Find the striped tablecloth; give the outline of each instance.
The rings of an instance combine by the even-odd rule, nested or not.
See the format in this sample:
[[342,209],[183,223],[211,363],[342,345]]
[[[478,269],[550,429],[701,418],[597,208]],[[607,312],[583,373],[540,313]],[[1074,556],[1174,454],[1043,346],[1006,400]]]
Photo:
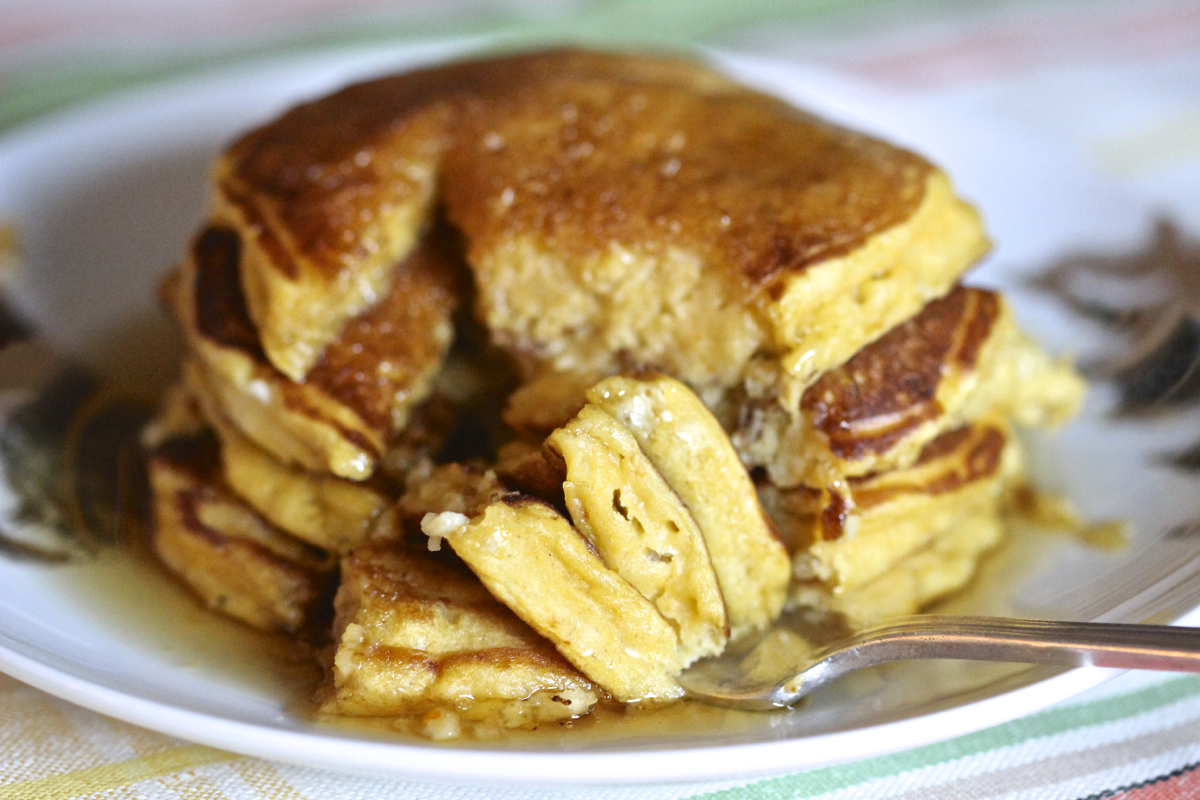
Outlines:
[[[0,132],[52,110],[125,87],[269,52],[300,51],[359,42],[405,41],[437,35],[494,32],[541,41],[701,43],[782,57],[844,73],[904,102],[960,102],[1071,149],[1082,163],[1141,197],[1195,237],[1200,230],[1200,5],[1191,0],[976,4],[949,0],[904,3],[695,0],[570,0],[443,0],[433,3],[357,0],[0,0]],[[356,777],[264,761],[179,741],[81,709],[0,675],[0,800],[55,798],[222,798],[348,800],[399,798],[746,798],[1182,798],[1200,795],[1200,678],[1131,673],[1066,703],[984,731],[900,753],[791,775],[720,784],[549,788],[417,784]]]
[[157,800],[385,800],[415,798],[425,800],[631,800],[689,798],[732,800],[934,798],[1077,800],[1106,798],[1170,800],[1200,796],[1200,678],[1129,674],[1072,701],[1016,721],[929,746],[847,764],[746,782],[597,787],[523,787],[408,783],[348,776],[241,756],[160,735],[81,709],[0,675],[0,800],[59,800],[65,798],[142,798]]

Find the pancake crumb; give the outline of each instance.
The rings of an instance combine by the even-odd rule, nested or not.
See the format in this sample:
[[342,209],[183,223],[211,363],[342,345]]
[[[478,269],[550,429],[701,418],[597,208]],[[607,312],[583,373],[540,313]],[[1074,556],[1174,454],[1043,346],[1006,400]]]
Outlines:
[[428,538],[428,549],[432,552],[440,551],[443,539],[455,532],[464,528],[469,522],[469,518],[463,514],[451,511],[437,513],[428,513],[421,519],[421,530]]

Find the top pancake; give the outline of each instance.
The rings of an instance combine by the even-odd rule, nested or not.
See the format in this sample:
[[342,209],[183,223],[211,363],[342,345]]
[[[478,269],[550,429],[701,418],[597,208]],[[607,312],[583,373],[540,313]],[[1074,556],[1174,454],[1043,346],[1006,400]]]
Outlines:
[[302,378],[346,321],[386,293],[392,264],[413,248],[438,201],[439,170],[461,127],[462,106],[481,96],[497,97],[523,87],[531,89],[552,76],[601,75],[666,82],[701,91],[733,91],[733,85],[716,74],[681,62],[561,52],[462,62],[358,84],[316,101],[298,106],[270,124],[249,133],[234,143],[214,167],[214,216],[241,229],[248,240],[243,275],[250,311],[263,336],[263,345],[275,366],[294,381]]
[[[478,311],[499,342],[526,359],[527,370],[600,374],[634,364],[659,368],[698,386],[735,384],[751,355],[766,350],[789,378],[805,383],[944,292],[986,246],[976,215],[955,198],[943,174],[916,155],[838,127],[731,83],[707,68],[687,61],[562,51],[470,61],[367,82],[297,108],[234,144],[216,169],[216,215],[240,228],[248,243],[242,273],[250,312],[271,362],[295,381],[303,376],[345,321],[387,290],[391,265],[411,248],[439,205],[463,234],[479,288]],[[881,289],[856,298],[855,290],[870,282]],[[843,322],[851,301],[859,321]]]

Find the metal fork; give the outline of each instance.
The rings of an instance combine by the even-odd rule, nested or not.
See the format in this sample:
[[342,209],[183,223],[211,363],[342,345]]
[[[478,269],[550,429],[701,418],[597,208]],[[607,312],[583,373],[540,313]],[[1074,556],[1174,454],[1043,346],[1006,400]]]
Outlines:
[[806,663],[798,664],[779,679],[762,680],[747,675],[740,656],[719,656],[698,662],[683,672],[679,680],[689,697],[697,701],[748,710],[770,710],[790,706],[817,688],[854,671],[888,662],[916,659],[953,659],[1172,671],[1200,673],[1200,629],[1160,625],[1086,622],[1066,622],[963,616],[928,615],[904,618],[869,628],[813,653]]

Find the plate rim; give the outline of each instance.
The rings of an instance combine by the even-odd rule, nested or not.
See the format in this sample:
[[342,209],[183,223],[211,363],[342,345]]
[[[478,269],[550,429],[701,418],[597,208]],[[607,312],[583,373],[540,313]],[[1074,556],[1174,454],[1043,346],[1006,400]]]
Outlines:
[[[363,740],[311,731],[289,731],[178,708],[97,684],[18,652],[0,640],[0,671],[40,690],[87,709],[181,739],[238,754],[351,773],[454,782],[555,785],[645,784],[711,781],[764,776],[825,767],[898,752],[969,734],[1031,714],[1113,679],[1127,670],[1092,667],[1069,669],[1006,692],[933,712],[858,729],[776,741],[647,750],[531,751],[404,741]],[[869,738],[874,747],[846,749],[846,743]],[[463,773],[463,756],[470,756],[471,772]],[[807,749],[805,757],[795,758],[794,751]],[[569,772],[569,780],[555,777]],[[820,755],[812,757],[813,744]],[[543,769],[552,761],[554,770]]]

